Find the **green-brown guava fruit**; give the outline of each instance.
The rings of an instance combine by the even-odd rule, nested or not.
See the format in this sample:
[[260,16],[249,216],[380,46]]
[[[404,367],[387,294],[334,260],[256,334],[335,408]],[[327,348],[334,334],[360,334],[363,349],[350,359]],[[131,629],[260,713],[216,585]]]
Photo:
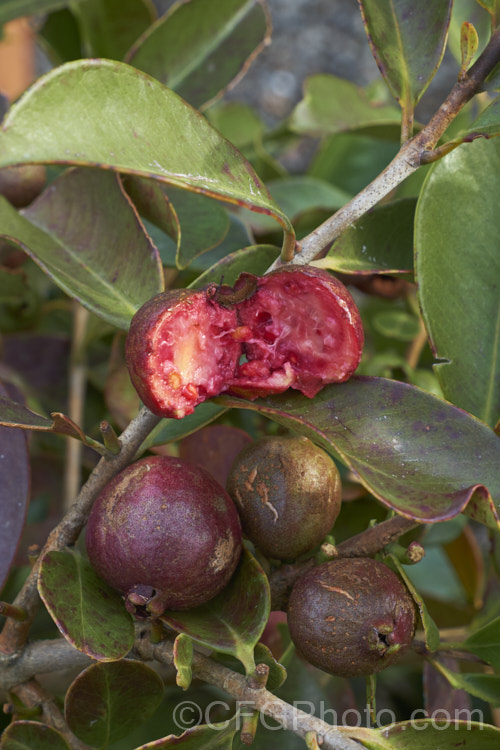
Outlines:
[[339,474],[333,459],[324,451],[307,438],[299,436],[265,437],[250,444],[243,449],[232,465],[227,482],[227,490],[237,506],[245,535],[268,557],[284,560],[292,560],[316,547],[331,529],[339,513],[341,502],[341,483]]
[[288,623],[291,637],[298,651],[313,665],[331,674],[343,677],[366,676],[377,672],[395,663],[411,644],[416,624],[415,604],[409,592],[398,576],[382,562],[367,558],[345,558],[324,563],[312,569],[298,579],[293,587],[288,606]]
[[93,507],[87,524],[86,545],[91,564],[106,582],[125,595],[127,607],[133,611],[159,615],[167,609],[187,609],[203,604],[221,591],[232,576],[241,555],[241,528],[236,508],[225,490],[203,469],[177,458],[156,456],[141,459],[120,472],[101,492]]

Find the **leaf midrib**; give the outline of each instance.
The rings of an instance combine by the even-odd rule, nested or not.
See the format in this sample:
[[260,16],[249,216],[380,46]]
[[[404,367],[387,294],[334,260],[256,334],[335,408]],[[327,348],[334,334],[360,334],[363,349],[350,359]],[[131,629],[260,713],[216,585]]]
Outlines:
[[401,79],[401,86],[402,98],[401,106],[404,108],[408,108],[412,104],[410,95],[409,80],[409,70],[405,54],[405,50],[400,32],[399,24],[394,5],[394,0],[390,0],[390,7],[395,29],[397,44],[401,57],[404,75]]
[[[96,271],[81,260],[76,252],[74,251],[54,234],[47,231],[44,225],[35,221],[30,217],[22,215],[23,219],[42,233],[45,238],[54,243],[56,247],[68,255],[75,264],[93,280],[97,281],[103,290],[104,296],[110,295],[116,299],[122,305],[124,310],[129,311],[131,315],[135,314],[137,308],[131,304],[127,297],[100,275]],[[49,260],[39,257],[35,251],[22,243],[33,256],[38,264],[48,270],[53,269],[60,272],[60,266]],[[65,272],[62,274],[54,274],[60,283],[64,283],[67,291],[71,289],[65,280],[72,278],[70,273]],[[90,290],[94,289],[93,285],[89,285]],[[21,244],[18,240],[17,244]]]

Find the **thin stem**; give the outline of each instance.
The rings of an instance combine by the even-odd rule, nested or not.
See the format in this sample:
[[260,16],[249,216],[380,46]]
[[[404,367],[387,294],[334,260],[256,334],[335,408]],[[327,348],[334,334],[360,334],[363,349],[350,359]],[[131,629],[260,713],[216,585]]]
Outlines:
[[40,707],[42,711],[42,717],[44,721],[62,734],[66,740],[71,750],[92,750],[89,746],[80,741],[70,730],[60,710],[54,701],[42,688],[35,679],[17,686],[13,691],[28,708]]
[[27,619],[27,614],[24,610],[2,601],[0,601],[0,615],[9,618],[16,620],[21,622]]
[[[332,243],[349,227],[419,168],[424,154],[432,151],[448,126],[467,102],[481,90],[485,79],[500,60],[500,27],[493,34],[486,48],[468,72],[465,78],[455,84],[450,93],[428,124],[417,134],[404,144],[396,156],[381,174],[349,202],[301,241],[299,249],[292,262],[299,265],[307,264],[326,251]],[[269,270],[273,270],[283,265],[283,261],[278,258]]]
[[[222,689],[248,711],[259,711],[279,722],[284,728],[294,732],[304,738],[308,732],[316,732],[320,746],[325,750],[363,750],[361,746],[349,738],[351,727],[335,727],[310,714],[304,712],[278,698],[263,687],[255,689],[250,687],[245,676],[232,671],[199,652],[195,652],[193,658],[193,676]],[[26,683],[35,673],[42,674],[59,669],[82,668],[94,662],[63,638],[47,641],[36,641],[25,646],[19,653],[9,657],[0,655],[0,687],[7,691],[20,683]],[[149,637],[149,625],[137,625],[135,646],[131,654],[146,661],[155,660],[169,665],[173,663],[174,640],[167,639],[157,644],[152,643]],[[40,705],[42,700],[38,699],[36,703]]]
[[[319,743],[324,750],[363,750],[358,743],[343,735],[339,729],[310,714],[304,712],[278,698],[267,690],[263,688],[256,690],[250,689],[244,676],[236,673],[196,652],[193,659],[193,675],[224,690],[239,703],[258,711],[277,721],[283,728],[294,732],[303,738],[310,732],[316,732]],[[173,658],[173,644],[168,641],[153,646],[147,639],[142,639],[138,645],[139,652],[144,659],[153,659],[170,664]]]
[[[407,532],[419,526],[419,522],[397,515],[391,518],[365,530],[347,540],[330,550],[330,559],[358,557],[367,557],[375,554]],[[313,557],[307,560],[283,566],[270,575],[272,609],[286,611],[288,599],[292,588],[298,577],[302,575],[314,566],[316,561]]]
[[414,110],[413,105],[414,104],[410,103],[403,106],[402,111],[401,134],[401,145],[403,145],[411,138],[413,134],[414,118]]
[[413,519],[409,519],[396,515],[391,518],[365,530],[341,543],[337,547],[338,557],[358,557],[369,556],[375,554],[392,542],[396,541],[399,537],[421,525],[419,522]]
[[427,343],[427,332],[423,322],[420,318],[420,325],[418,333],[409,346],[406,355],[406,360],[408,364],[412,369],[416,369],[421,355],[424,348]]
[[[84,350],[84,343],[89,316],[89,312],[77,301],[73,299],[73,326],[72,347],[70,361],[68,409],[68,417],[78,425],[82,424],[84,412],[85,395],[87,380],[87,369]],[[83,442],[67,437],[63,495],[64,501],[64,509],[68,510],[77,495],[81,482],[81,466],[83,451]]]

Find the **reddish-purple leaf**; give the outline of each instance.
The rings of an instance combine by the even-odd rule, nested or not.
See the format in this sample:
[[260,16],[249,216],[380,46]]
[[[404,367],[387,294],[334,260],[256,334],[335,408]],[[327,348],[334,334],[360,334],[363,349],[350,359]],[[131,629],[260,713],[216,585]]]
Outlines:
[[[0,590],[8,575],[23,530],[29,496],[30,482],[29,459],[26,438],[22,431],[0,425],[0,507],[1,511],[0,530]],[[7,393],[4,387],[0,385],[0,396],[7,397]]]

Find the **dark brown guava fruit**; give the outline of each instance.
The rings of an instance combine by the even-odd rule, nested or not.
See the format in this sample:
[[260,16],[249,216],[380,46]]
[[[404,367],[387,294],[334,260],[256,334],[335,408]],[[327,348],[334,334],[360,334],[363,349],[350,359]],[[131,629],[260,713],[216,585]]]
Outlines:
[[159,294],[140,308],[132,320],[126,344],[126,359],[132,381],[141,399],[150,410],[159,416],[180,418],[192,412],[198,403],[226,391],[251,399],[283,392],[291,386],[311,398],[327,383],[344,381],[352,375],[360,361],[363,344],[363,331],[360,316],[352,297],[341,283],[325,271],[302,266],[285,267],[262,278],[243,273],[233,287],[218,287],[213,284],[201,290],[177,290]]
[[377,672],[395,663],[411,644],[416,624],[416,613],[414,601],[399,577],[382,562],[366,558],[347,558],[328,562],[313,568],[297,580],[292,590],[288,607],[288,623],[292,640],[300,653],[313,665],[331,674],[344,677],[366,676]]
[[341,502],[341,481],[336,465],[329,455],[306,437],[294,436],[262,438],[245,447],[235,460],[231,468],[226,487],[238,509],[242,523],[244,533],[266,556],[283,560],[292,560],[316,547],[331,529],[339,513]]
[[118,474],[99,495],[92,509],[87,526],[86,545],[91,564],[105,581],[124,595],[129,610],[159,615],[167,609],[188,609],[204,603],[220,592],[229,581],[237,565],[241,552],[241,528],[236,508],[225,490],[203,469],[173,457],[156,456],[141,459]]

